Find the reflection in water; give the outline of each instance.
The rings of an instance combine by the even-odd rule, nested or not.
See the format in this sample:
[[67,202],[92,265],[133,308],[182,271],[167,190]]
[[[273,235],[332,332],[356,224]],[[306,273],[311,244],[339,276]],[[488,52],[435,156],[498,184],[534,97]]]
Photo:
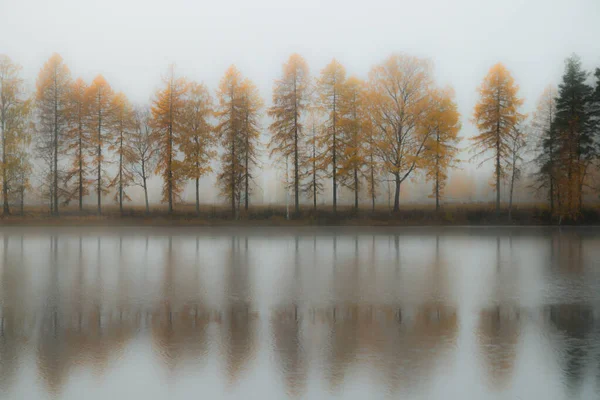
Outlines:
[[252,266],[249,261],[249,255],[248,236],[242,238],[238,237],[231,237],[230,249],[223,267],[225,278],[224,291],[226,295],[223,319],[221,327],[222,331],[221,335],[225,349],[226,367],[229,384],[233,384],[240,376],[243,370],[254,355],[255,347],[256,314],[252,311],[250,282],[249,278]]
[[[206,234],[142,234],[125,230],[112,234],[75,235],[58,230],[40,234],[27,231],[2,235],[0,282],[0,391],[4,398],[25,398],[42,393],[58,399],[86,370],[92,373],[86,389],[90,394],[106,385],[121,386],[112,371],[136,381],[142,372],[140,354],[166,374],[147,376],[146,382],[175,382],[189,397],[198,393],[182,379],[193,372],[223,377],[206,381],[215,397],[238,397],[251,386],[257,397],[324,398],[332,396],[346,397],[349,390],[372,397],[407,394],[425,398],[445,398],[465,387],[474,388],[479,399],[493,397],[495,392],[510,389],[523,398],[529,398],[537,382],[564,382],[563,392],[540,394],[539,398],[584,398],[600,387],[598,309],[599,279],[593,263],[600,256],[595,233],[546,232],[515,236],[502,231],[475,236],[456,233],[414,234],[375,232],[365,236],[354,233],[324,233],[265,236],[211,232]],[[540,375],[535,351],[555,355]],[[280,380],[268,390],[248,381],[261,376]],[[487,378],[476,384],[468,371],[479,371],[481,365]],[[42,386],[21,377],[34,369]],[[519,374],[532,384],[521,387]],[[539,332],[542,336],[526,335],[526,331]],[[162,398],[149,392],[147,398]]]

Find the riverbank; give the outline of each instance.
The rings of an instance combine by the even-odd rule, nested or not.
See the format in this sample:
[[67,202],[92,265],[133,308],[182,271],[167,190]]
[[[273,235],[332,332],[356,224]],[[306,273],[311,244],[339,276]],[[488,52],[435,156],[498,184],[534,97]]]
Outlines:
[[247,212],[241,212],[238,218],[233,218],[227,207],[207,206],[201,207],[200,213],[196,213],[195,208],[189,205],[180,206],[170,215],[164,207],[153,207],[148,214],[143,207],[125,207],[122,214],[116,206],[105,207],[99,216],[93,208],[81,210],[69,206],[61,210],[59,216],[51,216],[47,209],[29,207],[25,209],[23,215],[13,214],[0,218],[0,225],[11,226],[24,226],[28,225],[43,226],[190,226],[466,226],[510,225],[529,226],[562,225],[600,225],[600,207],[596,206],[585,208],[577,221],[559,220],[551,217],[548,209],[543,206],[516,206],[510,216],[505,209],[498,216],[491,204],[477,204],[459,205],[448,205],[437,212],[433,206],[406,205],[397,212],[390,212],[388,208],[364,209],[355,210],[351,207],[345,206],[339,207],[335,214],[330,207],[321,207],[316,210],[305,208],[296,216],[290,209],[290,216],[288,220],[286,206],[254,206]]

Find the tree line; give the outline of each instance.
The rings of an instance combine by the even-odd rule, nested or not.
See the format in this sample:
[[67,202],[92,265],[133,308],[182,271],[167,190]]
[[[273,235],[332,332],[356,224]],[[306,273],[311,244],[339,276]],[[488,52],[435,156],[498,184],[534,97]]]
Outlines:
[[[397,53],[371,68],[366,80],[349,74],[335,58],[314,79],[304,58],[293,53],[283,65],[281,76],[274,81],[271,106],[267,108],[255,84],[232,65],[224,74],[214,95],[206,85],[179,76],[172,65],[148,105],[134,106],[122,92],[115,92],[101,74],[88,83],[80,78],[74,79],[60,55],[54,53],[39,71],[34,95],[26,94],[19,64],[0,54],[0,132],[2,140],[2,199],[4,215],[10,213],[11,204],[19,204],[22,213],[25,195],[32,187],[33,162],[42,163],[44,175],[38,188],[54,216],[59,214],[59,208],[75,201],[82,211],[84,196],[96,195],[98,215],[102,212],[102,196],[112,192],[121,212],[133,185],[142,187],[148,212],[148,179],[157,174],[163,179],[161,202],[166,203],[170,214],[180,200],[185,183],[194,182],[196,213],[201,207],[200,178],[212,172],[218,155],[217,183],[221,196],[230,204],[232,216],[248,210],[262,154],[261,135],[268,132],[268,154],[285,172],[285,187],[293,196],[294,213],[300,213],[300,196],[310,197],[314,209],[328,179],[331,183],[333,212],[337,209],[339,187],[352,191],[355,209],[359,209],[359,196],[367,194],[373,210],[383,182],[393,186],[393,211],[399,211],[402,183],[419,175],[429,182],[437,211],[442,206],[449,170],[458,165],[461,124],[453,87],[439,87],[433,77],[433,65],[429,60]],[[593,187],[594,170],[598,167],[600,119],[600,69],[595,69],[596,84],[588,82],[591,75],[582,69],[580,59],[574,55],[566,60],[565,74],[557,90],[550,86],[542,95],[532,119],[520,111],[523,104],[518,87],[507,68],[499,62],[491,68],[481,84],[472,119],[480,134],[470,139],[471,160],[494,165],[493,183],[496,193],[496,211],[500,210],[501,182],[509,182],[509,211],[512,207],[514,187],[526,168],[533,171],[535,190],[545,194],[552,214],[576,217],[581,210],[585,188]],[[271,119],[267,127],[260,124],[265,114]]]

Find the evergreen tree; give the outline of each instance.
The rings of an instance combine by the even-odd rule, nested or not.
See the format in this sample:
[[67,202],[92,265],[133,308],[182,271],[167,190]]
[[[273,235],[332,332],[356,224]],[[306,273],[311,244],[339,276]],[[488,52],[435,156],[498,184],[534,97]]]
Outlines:
[[559,142],[560,163],[563,170],[561,174],[563,178],[559,185],[563,187],[566,196],[563,213],[574,218],[581,209],[583,199],[582,190],[587,170],[594,155],[594,142],[591,130],[589,128],[590,114],[589,106],[593,88],[586,83],[588,73],[582,69],[580,58],[574,54],[565,61],[565,70],[556,100],[556,114],[554,125]]

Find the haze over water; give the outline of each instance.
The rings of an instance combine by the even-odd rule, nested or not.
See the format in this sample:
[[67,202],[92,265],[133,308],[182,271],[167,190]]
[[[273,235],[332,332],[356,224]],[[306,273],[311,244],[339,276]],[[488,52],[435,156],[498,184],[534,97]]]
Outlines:
[[600,397],[600,238],[596,229],[489,228],[320,228],[268,229],[116,228],[1,229],[0,233],[0,393],[3,399],[80,399],[133,398],[145,399],[314,398],[368,398],[587,399]]

